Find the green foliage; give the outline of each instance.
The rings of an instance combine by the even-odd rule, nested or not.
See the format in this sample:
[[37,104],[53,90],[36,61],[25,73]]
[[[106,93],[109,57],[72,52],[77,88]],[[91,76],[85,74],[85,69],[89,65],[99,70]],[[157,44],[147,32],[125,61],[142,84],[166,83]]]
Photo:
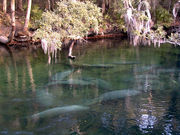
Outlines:
[[123,0],[120,0],[112,3],[108,3],[112,6],[108,9],[107,14],[104,15],[104,19],[109,23],[112,25],[110,26],[114,26],[119,29],[123,31],[126,31],[124,18],[123,14],[124,16],[125,9],[123,4]]
[[11,26],[11,20],[10,16],[8,16],[2,12],[0,10],[0,25],[1,23],[7,26]]
[[57,2],[57,10],[56,8],[53,12],[51,11],[47,11],[42,14],[42,18],[39,22],[40,24],[40,28],[35,32],[34,39],[44,39],[48,42],[48,46],[54,46],[61,49],[61,45],[64,39],[68,38],[69,39],[73,39],[75,40],[80,39],[88,34],[89,30],[92,29],[97,32],[98,32],[100,24],[102,21],[102,13],[100,12],[100,8],[99,8],[94,4],[90,2],[82,2],[74,0],[62,0],[61,2]]
[[155,40],[156,39],[164,39],[167,33],[163,30],[163,26],[158,26],[156,30],[151,30],[151,31],[149,35],[149,39]]
[[169,35],[169,40],[173,43],[179,45],[180,45],[180,33],[179,35],[176,31],[176,33],[171,33],[170,37]]
[[[39,6],[35,4],[33,4],[31,8],[31,21],[29,25],[30,27],[37,28],[39,27],[39,23],[38,23],[42,16],[43,12],[43,10],[41,10]],[[27,4],[25,4],[24,7],[25,10],[27,10]]]
[[123,31],[126,31],[124,18],[123,17],[122,13],[115,11],[113,12],[108,12],[105,16],[104,14],[104,19],[113,26],[114,26]]
[[164,26],[168,26],[172,23],[173,19],[172,16],[167,10],[160,6],[160,8],[159,6],[156,10],[156,17],[155,18],[157,22],[157,24],[164,25]]
[[31,18],[33,21],[38,20],[40,20],[42,16],[43,11],[41,10],[39,6],[34,4],[32,7],[31,12]]

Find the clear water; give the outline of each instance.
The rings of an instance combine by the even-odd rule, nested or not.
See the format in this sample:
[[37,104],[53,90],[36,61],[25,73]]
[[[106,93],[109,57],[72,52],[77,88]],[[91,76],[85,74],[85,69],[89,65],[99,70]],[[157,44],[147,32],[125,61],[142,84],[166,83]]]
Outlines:
[[52,61],[52,64],[49,65],[47,56],[43,54],[43,50],[31,48],[27,50],[13,50],[13,57],[9,55],[8,51],[2,47],[0,49],[0,135],[79,135],[83,134],[88,135],[134,135],[149,134],[176,135],[180,134],[180,48],[169,45],[162,45],[159,49],[152,46],[144,46],[134,47],[129,45],[127,41],[109,40],[100,40],[102,41],[90,42],[85,45],[80,45],[72,52],[78,57],[74,61],[66,58],[68,52],[63,52],[58,55],[57,59]]

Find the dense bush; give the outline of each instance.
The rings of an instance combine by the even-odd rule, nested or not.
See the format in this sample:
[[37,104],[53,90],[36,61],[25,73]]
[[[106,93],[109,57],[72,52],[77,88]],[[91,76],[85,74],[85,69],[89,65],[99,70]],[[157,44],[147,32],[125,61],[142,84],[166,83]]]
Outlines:
[[172,22],[173,21],[172,14],[170,14],[167,10],[160,6],[160,7],[156,9],[156,18],[157,24],[167,26],[169,26]]
[[57,10],[56,8],[53,12],[51,11],[47,11],[42,14],[42,18],[39,22],[40,26],[40,28],[35,32],[34,39],[43,39],[47,41],[47,48],[60,49],[63,41],[66,38],[75,40],[80,39],[87,35],[90,29],[92,29],[96,32],[98,32],[100,24],[102,20],[102,16],[101,9],[99,8],[94,4],[88,1],[86,2],[82,2],[74,0],[62,0],[61,2],[57,2]]

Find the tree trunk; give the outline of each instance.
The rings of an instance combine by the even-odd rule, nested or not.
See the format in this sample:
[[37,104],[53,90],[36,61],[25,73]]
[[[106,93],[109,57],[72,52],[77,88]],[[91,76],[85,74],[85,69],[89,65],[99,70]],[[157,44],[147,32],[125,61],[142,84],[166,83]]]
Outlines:
[[9,42],[12,42],[13,38],[14,40],[15,28],[15,0],[11,0],[11,24],[12,28],[11,32],[9,36]]
[[29,23],[30,16],[31,10],[32,0],[28,0],[28,4],[26,16],[24,27],[24,30],[27,31]]
[[75,41],[73,40],[69,48],[69,51],[68,58],[73,59],[75,59],[75,56],[72,55],[72,50],[75,43]]
[[52,11],[54,10],[55,2],[55,0],[50,0],[51,2],[51,7],[50,7]]
[[3,0],[3,12],[6,13],[7,11],[7,0]]
[[49,10],[50,10],[51,6],[50,0],[47,0],[46,5],[46,9]]
[[175,21],[180,21],[180,2],[178,2],[174,5],[173,10],[173,14]]
[[21,11],[23,11],[23,4],[22,0],[18,0],[17,3],[17,9]]
[[102,12],[104,15],[106,6],[106,1],[104,0],[102,2]]
[[49,10],[53,11],[54,10],[55,2],[54,0],[47,0],[46,5],[46,9]]

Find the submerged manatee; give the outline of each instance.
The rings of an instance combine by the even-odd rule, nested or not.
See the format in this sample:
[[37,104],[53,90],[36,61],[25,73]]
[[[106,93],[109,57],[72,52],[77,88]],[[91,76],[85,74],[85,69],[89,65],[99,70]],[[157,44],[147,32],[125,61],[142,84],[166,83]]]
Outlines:
[[107,81],[100,79],[96,78],[98,79],[92,78],[80,78],[78,79],[72,79],[59,81],[55,81],[48,83],[47,87],[48,86],[59,85],[82,85],[80,86],[90,85],[98,87],[98,88],[107,90],[112,89],[111,83],[110,85]]
[[140,66],[137,70],[136,72],[140,73],[147,72],[155,71],[156,70],[158,66],[156,65],[148,65],[150,66],[146,65],[148,66]]
[[91,64],[93,65],[89,65],[89,67],[100,68],[113,68],[114,66],[115,65],[105,64]]
[[145,74],[143,75],[137,75],[136,74],[135,79],[144,79],[142,80],[149,79],[158,79],[159,78],[158,75],[150,74]]
[[52,81],[60,81],[67,77],[68,76],[72,73],[73,73],[73,70],[70,70],[66,71],[57,73],[53,76],[51,78]]
[[162,69],[157,69],[157,72],[162,73],[169,73],[180,72],[180,69],[173,68],[169,69],[161,68]]
[[91,85],[92,83],[87,81],[76,79],[70,79],[66,81],[62,81],[59,83],[63,84],[76,85]]
[[70,80],[56,81],[48,83],[48,86],[57,85],[63,85],[61,84],[70,85],[91,85],[92,83],[93,82],[83,81],[85,80],[73,79],[68,79]]
[[31,116],[31,118],[35,119],[33,118],[39,118],[40,116],[40,118],[44,117],[57,115],[60,114],[74,112],[88,110],[89,108],[89,107],[77,105],[69,105],[71,106],[57,107],[43,111],[44,112],[37,113]]
[[112,100],[122,98],[129,96],[134,96],[140,93],[139,91],[135,90],[115,90],[117,91],[113,91],[102,94],[98,99],[101,103],[101,101],[105,101]]
[[116,67],[114,65],[110,64],[85,64],[79,65],[75,64],[77,65],[73,65],[74,67],[83,68],[106,68],[104,69],[108,68],[111,68]]
[[139,62],[135,61],[123,61],[119,62],[114,62],[111,64],[120,65],[128,65],[141,64]]
[[97,98],[93,99],[87,103],[85,104],[87,105],[91,105],[101,102],[107,101],[114,100],[130,96],[134,96],[139,94],[140,92],[136,90],[116,90],[114,91],[108,92],[101,95]]
[[112,89],[112,88],[111,84],[104,80],[97,78],[93,78],[85,77],[87,78],[83,78],[81,79],[89,82],[90,82],[98,87],[98,88],[103,89],[108,89],[106,90]]

